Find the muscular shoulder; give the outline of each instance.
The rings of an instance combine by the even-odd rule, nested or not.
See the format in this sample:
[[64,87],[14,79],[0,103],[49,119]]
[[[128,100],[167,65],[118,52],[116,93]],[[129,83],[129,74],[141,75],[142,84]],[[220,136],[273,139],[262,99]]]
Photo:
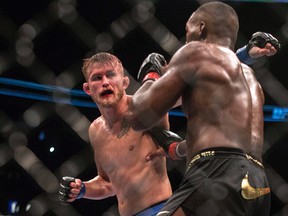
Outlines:
[[91,141],[95,140],[95,137],[97,137],[99,132],[104,126],[104,122],[102,118],[103,117],[99,117],[93,121],[90,125],[89,129],[88,133],[89,132],[90,141],[93,142]]
[[254,72],[252,68],[245,64],[241,63],[241,68],[242,66],[243,73],[247,82],[249,83],[253,82],[252,83],[256,82],[254,83],[259,82],[256,79],[255,74],[254,76]]
[[242,63],[243,64],[241,64],[244,76],[251,92],[252,96],[256,95],[260,96],[257,98],[260,99],[263,105],[264,103],[264,94],[261,86],[256,77],[253,69],[247,65]]
[[251,74],[255,74],[254,73],[253,69],[249,66],[243,63],[241,63],[241,68],[242,66],[243,71]]
[[[172,69],[177,70],[188,80],[194,78],[199,74],[200,76],[211,75],[224,75],[226,74],[221,72],[235,71],[240,68],[240,63],[238,59],[234,53],[229,49],[211,43],[197,42],[190,42],[184,46],[174,55],[169,64]],[[222,73],[217,73],[217,71]]]
[[169,64],[174,64],[181,65],[181,63],[187,63],[185,64],[192,62],[194,63],[198,61],[195,59],[202,58],[203,58],[203,54],[205,54],[207,49],[208,48],[206,44],[201,42],[190,42],[178,50],[172,58]]
[[167,69],[167,73],[175,73],[175,76],[179,75],[179,77],[184,78],[187,82],[187,78],[193,79],[192,78],[194,77],[192,76],[197,70],[202,62],[199,60],[203,60],[203,48],[202,43],[198,42],[189,42],[191,43],[187,44],[181,48],[174,54],[169,63],[169,65]]
[[98,128],[101,127],[103,127],[101,126],[105,123],[104,122],[101,116],[97,118],[90,124],[89,130],[93,130]]

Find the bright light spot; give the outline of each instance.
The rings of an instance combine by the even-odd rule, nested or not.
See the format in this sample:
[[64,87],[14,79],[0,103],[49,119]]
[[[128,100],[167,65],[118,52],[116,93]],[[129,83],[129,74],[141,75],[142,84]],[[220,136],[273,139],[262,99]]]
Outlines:
[[51,153],[55,151],[55,148],[54,147],[50,147],[50,151]]
[[27,213],[30,209],[31,208],[31,204],[29,202],[26,206],[26,211]]

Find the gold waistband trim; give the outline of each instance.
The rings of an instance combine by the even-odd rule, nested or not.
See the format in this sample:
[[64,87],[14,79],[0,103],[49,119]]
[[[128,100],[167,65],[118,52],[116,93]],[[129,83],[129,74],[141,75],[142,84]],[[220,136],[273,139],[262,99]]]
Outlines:
[[253,161],[255,163],[261,167],[264,168],[263,164],[259,161],[251,156],[247,154],[237,153],[215,151],[204,151],[194,156],[190,161],[187,167],[186,172],[190,169],[193,163],[194,163],[201,158],[205,157],[216,156],[232,155],[234,154],[242,156],[249,160]]
[[264,168],[263,164],[259,161],[251,156],[247,154],[245,154],[246,158],[249,160],[251,160],[261,167]]

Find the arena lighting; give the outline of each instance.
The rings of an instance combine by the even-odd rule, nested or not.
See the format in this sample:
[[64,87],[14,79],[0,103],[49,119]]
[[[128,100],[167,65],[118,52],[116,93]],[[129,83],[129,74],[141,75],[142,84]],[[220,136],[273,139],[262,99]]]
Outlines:
[[69,94],[77,96],[89,97],[84,91],[80,90],[75,90],[57,86],[48,85],[44,85],[31,82],[7,78],[2,77],[1,79],[0,77],[0,84],[8,85],[12,86],[16,86],[30,89],[39,90],[49,92],[56,92]]
[[20,208],[19,203],[15,200],[9,200],[8,203],[8,213],[10,214],[14,214],[19,212]]
[[[9,78],[0,78],[0,84],[2,84],[4,88],[0,88],[0,94],[10,96],[43,101],[66,104],[74,106],[92,108],[97,108],[96,104],[92,101],[90,97],[83,90],[69,89],[64,87],[60,87],[49,85],[44,85],[26,81],[22,81]],[[269,122],[288,122],[288,108],[271,105],[263,105],[264,121]],[[178,110],[171,110],[168,115],[174,116],[185,117],[184,113]],[[19,89],[10,89],[11,86],[15,86]],[[78,97],[78,99],[72,98],[74,97]]]
[[[23,213],[23,209],[25,212],[28,212],[31,207],[31,205],[29,202],[26,206],[20,205],[20,202],[16,200],[8,200],[7,206],[8,205],[7,209],[7,213],[10,215],[8,216],[13,215],[20,215],[20,211],[21,212]],[[2,216],[2,214],[0,215]],[[25,207],[25,210],[24,209]]]

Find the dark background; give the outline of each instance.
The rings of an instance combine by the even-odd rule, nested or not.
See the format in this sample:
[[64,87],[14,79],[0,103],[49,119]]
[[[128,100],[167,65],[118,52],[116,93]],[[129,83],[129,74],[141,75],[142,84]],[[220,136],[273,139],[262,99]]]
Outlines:
[[[128,93],[132,94],[137,88],[137,83],[133,81],[144,58],[151,52],[159,52],[169,60],[175,51],[185,43],[185,24],[191,14],[203,1],[181,0],[152,0],[144,1],[114,0],[17,0],[0,0],[0,98],[1,102],[0,121],[0,215],[117,215],[117,206],[115,197],[99,201],[79,200],[68,206],[61,206],[57,200],[58,182],[63,175],[75,176],[87,180],[94,177],[97,173],[93,160],[87,133],[88,126],[92,120],[99,116],[99,112],[90,99],[81,93],[84,80],[81,70],[83,59],[99,51],[111,52],[120,58],[132,81]],[[253,67],[265,93],[266,101],[263,111],[265,115],[265,146],[263,154],[265,166],[272,190],[272,202],[271,215],[288,215],[288,185],[287,159],[288,145],[287,129],[288,81],[287,76],[288,60],[288,3],[267,1],[225,1],[235,9],[239,16],[240,28],[236,49],[246,44],[254,32],[262,31],[271,33],[281,41],[282,48],[276,56],[261,58]],[[168,159],[167,164],[173,188],[177,187],[182,176],[185,162],[172,162]],[[185,135],[185,120],[179,108],[170,114],[172,130]],[[53,146],[55,151],[50,151]]]

